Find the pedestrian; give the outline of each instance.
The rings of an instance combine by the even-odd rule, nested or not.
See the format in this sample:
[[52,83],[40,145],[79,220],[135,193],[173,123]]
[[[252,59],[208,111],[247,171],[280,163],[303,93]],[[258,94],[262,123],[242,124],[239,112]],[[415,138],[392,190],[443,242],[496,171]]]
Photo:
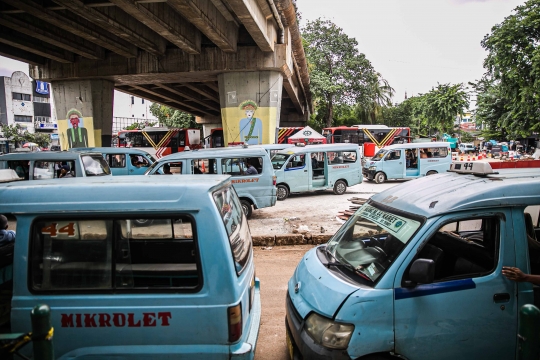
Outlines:
[[15,241],[16,233],[12,230],[8,230],[8,221],[6,216],[2,215],[0,215],[0,246],[3,246],[14,241]]

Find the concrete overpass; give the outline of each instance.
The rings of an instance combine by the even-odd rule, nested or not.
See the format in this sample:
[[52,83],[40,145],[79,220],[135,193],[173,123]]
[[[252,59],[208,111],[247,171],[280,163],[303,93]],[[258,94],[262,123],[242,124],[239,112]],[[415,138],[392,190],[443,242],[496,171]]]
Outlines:
[[[312,110],[307,66],[292,0],[0,0],[0,55],[30,63],[30,75],[34,78],[52,83],[61,141],[71,126],[70,115],[82,117],[84,126],[93,132],[93,145],[109,145],[112,133],[112,111],[114,89],[173,107],[195,115],[201,123],[224,127],[225,140],[273,143],[276,126],[303,126]],[[253,119],[249,117],[250,110],[254,112]]]

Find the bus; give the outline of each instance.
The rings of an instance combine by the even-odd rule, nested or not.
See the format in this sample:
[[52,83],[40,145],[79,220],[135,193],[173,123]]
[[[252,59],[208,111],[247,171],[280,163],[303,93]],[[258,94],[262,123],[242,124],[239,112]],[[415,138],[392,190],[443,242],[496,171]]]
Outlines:
[[378,148],[393,144],[411,143],[410,127],[389,127],[385,125],[354,125],[350,127],[344,126],[324,128],[321,134],[327,138],[327,143],[355,143],[362,146],[365,142],[369,142],[374,143]]
[[280,127],[276,129],[276,144],[287,144],[288,142],[289,137],[293,136],[294,135],[301,130],[305,128],[303,127]]
[[160,127],[152,127],[148,128],[133,130],[122,130],[117,133],[116,147],[132,147],[141,149],[146,151],[157,158],[174,153],[184,151],[186,147],[193,150],[202,148],[201,144],[200,129],[187,129]]

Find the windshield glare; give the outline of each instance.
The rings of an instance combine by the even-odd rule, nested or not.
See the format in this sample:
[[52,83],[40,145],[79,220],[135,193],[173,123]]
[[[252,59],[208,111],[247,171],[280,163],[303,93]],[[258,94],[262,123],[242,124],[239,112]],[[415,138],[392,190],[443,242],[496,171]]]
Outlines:
[[86,176],[99,176],[110,175],[110,169],[108,164],[106,160],[100,155],[85,155],[81,157],[83,164]]
[[271,160],[273,168],[277,170],[282,168],[285,163],[288,159],[290,155],[288,154],[282,154],[278,153],[274,155]]
[[369,204],[363,204],[327,244],[327,249],[337,262],[344,264],[362,277],[375,283],[382,273],[383,274],[405,247],[421,224],[421,222],[379,209]]
[[387,152],[387,150],[380,149],[371,159],[371,161],[381,161],[379,160],[383,159]]

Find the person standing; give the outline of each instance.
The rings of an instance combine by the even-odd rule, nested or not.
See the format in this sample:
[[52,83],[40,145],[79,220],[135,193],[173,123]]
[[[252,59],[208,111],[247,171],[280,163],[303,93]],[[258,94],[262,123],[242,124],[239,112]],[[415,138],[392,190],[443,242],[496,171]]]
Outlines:
[[16,233],[12,230],[8,230],[8,221],[6,216],[2,215],[0,215],[0,246],[3,246],[14,241],[15,241]]

